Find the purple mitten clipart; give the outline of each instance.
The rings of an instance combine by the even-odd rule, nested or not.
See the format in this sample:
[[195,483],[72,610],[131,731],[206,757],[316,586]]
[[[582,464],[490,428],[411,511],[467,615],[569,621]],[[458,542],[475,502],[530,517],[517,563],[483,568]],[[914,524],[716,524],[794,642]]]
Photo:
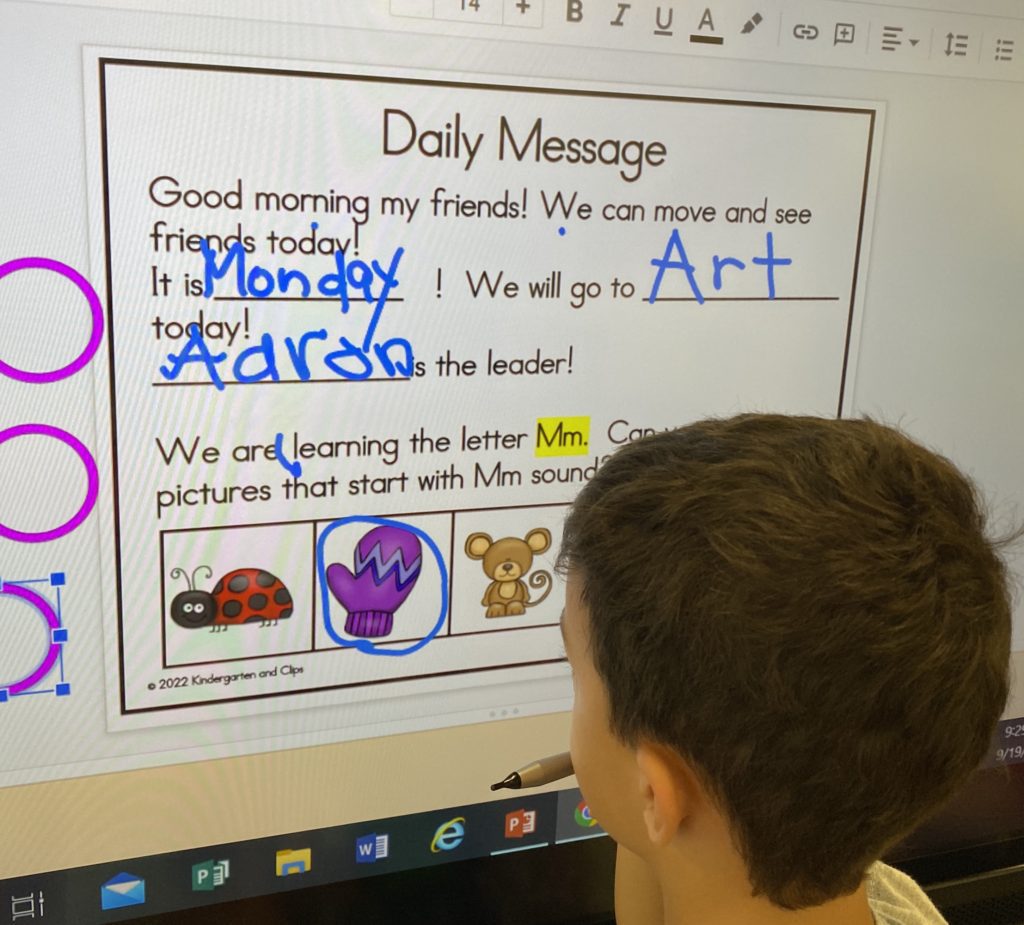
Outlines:
[[348,613],[345,625],[345,633],[355,637],[376,638],[388,635],[392,630],[394,614],[411,592],[420,574],[422,559],[420,540],[410,531],[396,526],[376,526],[360,539],[354,551],[354,573],[340,563],[330,564],[326,570],[326,580],[332,595]]

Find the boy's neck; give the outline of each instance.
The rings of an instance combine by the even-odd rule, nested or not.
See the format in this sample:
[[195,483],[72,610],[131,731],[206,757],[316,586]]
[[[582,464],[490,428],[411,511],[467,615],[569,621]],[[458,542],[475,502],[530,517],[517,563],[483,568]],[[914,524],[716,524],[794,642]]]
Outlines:
[[664,892],[665,908],[664,925],[774,925],[874,925],[875,920],[867,900],[866,887],[862,885],[856,892],[820,906],[793,911],[779,908],[760,898],[744,897],[738,900],[705,901],[711,897],[674,896],[669,889]]
[[821,905],[798,910],[788,910],[775,905],[763,896],[752,897],[743,866],[727,863],[702,870],[700,864],[694,866],[669,863],[655,871],[660,884],[664,910],[663,925],[816,925],[873,925],[875,920],[868,901],[866,883],[862,883],[856,891]]

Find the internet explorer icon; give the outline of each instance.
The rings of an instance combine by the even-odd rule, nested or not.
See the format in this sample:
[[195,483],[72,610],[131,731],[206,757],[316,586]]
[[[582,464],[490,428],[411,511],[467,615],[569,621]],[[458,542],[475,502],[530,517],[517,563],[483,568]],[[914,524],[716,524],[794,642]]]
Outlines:
[[437,828],[431,842],[430,849],[432,853],[438,853],[455,849],[463,842],[465,835],[465,817],[455,817]]

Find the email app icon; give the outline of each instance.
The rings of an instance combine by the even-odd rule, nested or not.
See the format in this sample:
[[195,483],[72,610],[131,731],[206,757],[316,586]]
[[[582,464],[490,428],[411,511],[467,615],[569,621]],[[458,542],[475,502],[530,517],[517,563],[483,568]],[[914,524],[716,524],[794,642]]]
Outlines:
[[145,903],[145,880],[132,874],[121,872],[102,885],[100,889],[101,909],[105,910],[116,909]]

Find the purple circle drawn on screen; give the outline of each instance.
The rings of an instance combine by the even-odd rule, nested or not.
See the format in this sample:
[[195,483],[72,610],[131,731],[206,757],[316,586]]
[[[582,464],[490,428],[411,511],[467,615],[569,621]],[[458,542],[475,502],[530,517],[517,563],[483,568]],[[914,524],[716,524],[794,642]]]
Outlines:
[[12,260],[0,265],[0,280],[17,271],[29,269],[41,269],[56,273],[73,283],[85,296],[89,304],[92,318],[92,329],[88,343],[78,357],[59,369],[42,372],[33,372],[20,369],[0,360],[0,373],[16,380],[37,384],[57,381],[72,376],[85,366],[92,358],[99,346],[103,331],[103,315],[100,300],[90,283],[72,267],[58,261],[41,257],[26,257]]
[[98,498],[99,478],[97,466],[89,450],[75,437],[62,429],[43,424],[21,424],[0,431],[0,445],[18,437],[32,435],[49,437],[67,445],[76,453],[85,468],[88,482],[85,499],[78,511],[62,524],[49,530],[36,532],[19,531],[0,522],[0,537],[24,543],[34,543],[47,542],[61,537],[75,530],[90,514]]
[[37,610],[48,626],[50,643],[46,654],[36,669],[21,680],[5,688],[13,695],[29,690],[47,676],[59,657],[61,645],[52,641],[52,630],[60,629],[60,622],[51,605],[47,600],[32,590],[15,584],[3,583],[0,587],[0,595],[8,595],[21,599]]

